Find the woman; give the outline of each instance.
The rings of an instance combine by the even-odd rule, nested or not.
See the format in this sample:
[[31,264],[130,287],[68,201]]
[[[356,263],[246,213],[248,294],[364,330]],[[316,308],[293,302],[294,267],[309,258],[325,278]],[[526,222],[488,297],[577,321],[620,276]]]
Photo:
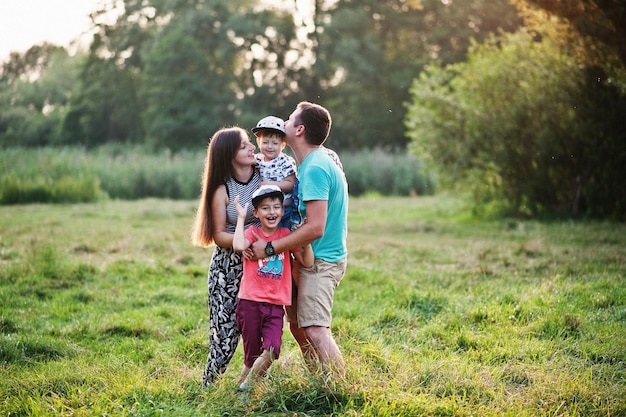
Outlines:
[[[222,128],[214,134],[209,143],[202,181],[202,191],[192,233],[193,245],[204,247],[215,244],[208,275],[208,287],[210,318],[209,353],[203,377],[203,384],[208,387],[217,376],[224,372],[235,352],[240,335],[236,323],[235,313],[237,298],[243,271],[242,255],[232,250],[233,235],[238,217],[234,199],[238,194],[242,203],[250,202],[261,181],[254,154],[255,146],[251,143],[246,131],[237,127]],[[245,222],[245,228],[252,224],[261,225],[252,213],[252,204],[249,204],[249,210]]]

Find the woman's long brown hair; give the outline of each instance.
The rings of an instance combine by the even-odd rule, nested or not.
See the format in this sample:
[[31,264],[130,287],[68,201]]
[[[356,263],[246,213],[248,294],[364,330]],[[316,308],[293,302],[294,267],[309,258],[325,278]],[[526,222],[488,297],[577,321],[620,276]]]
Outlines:
[[218,187],[223,184],[233,176],[233,160],[241,144],[243,135],[248,135],[246,131],[238,127],[227,127],[217,131],[212,137],[207,148],[207,155],[205,161],[202,179],[202,190],[196,215],[191,234],[192,243],[196,246],[205,247],[209,246],[214,240],[214,233],[212,219],[213,215],[211,201]]

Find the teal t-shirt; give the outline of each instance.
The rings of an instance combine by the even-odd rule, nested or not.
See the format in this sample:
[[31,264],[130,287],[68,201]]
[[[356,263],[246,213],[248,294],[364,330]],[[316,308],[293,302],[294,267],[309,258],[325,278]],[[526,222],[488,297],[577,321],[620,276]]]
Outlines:
[[323,149],[312,151],[297,169],[298,184],[299,209],[303,219],[306,217],[306,202],[314,200],[323,200],[328,202],[328,206],[326,224],[323,236],[311,243],[316,258],[329,262],[339,262],[347,257],[347,232],[348,200],[348,187],[344,172],[340,168]]

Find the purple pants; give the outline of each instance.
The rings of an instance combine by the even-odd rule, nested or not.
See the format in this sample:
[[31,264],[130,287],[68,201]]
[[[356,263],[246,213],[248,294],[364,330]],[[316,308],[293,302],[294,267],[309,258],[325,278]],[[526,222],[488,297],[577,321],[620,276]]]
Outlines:
[[244,364],[248,367],[252,367],[254,362],[261,354],[264,349],[274,353],[275,358],[279,357],[282,340],[282,336],[284,320],[284,310],[283,306],[268,303],[239,299],[236,308],[236,322],[242,336],[244,351]]

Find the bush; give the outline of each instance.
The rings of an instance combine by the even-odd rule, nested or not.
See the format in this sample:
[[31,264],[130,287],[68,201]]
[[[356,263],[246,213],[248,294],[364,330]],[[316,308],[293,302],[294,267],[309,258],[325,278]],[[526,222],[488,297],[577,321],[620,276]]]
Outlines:
[[[4,149],[0,157],[0,204],[59,203],[89,202],[108,197],[116,199],[162,198],[177,199],[196,199],[200,195],[201,177],[206,151],[172,153],[167,150],[152,152],[138,146],[108,145],[91,151],[80,148],[44,148],[34,149],[16,148]],[[387,152],[378,149],[356,153],[342,153],[341,158],[349,185],[350,194],[356,196],[371,192],[387,195],[425,195],[434,193],[433,181],[424,173],[422,162],[407,154]]]
[[18,178],[14,175],[5,175],[0,180],[0,204],[54,203],[69,203],[90,202],[95,201],[104,195],[97,179],[80,175],[78,177],[64,176],[55,180],[49,177],[22,178]]
[[382,195],[429,195],[434,193],[434,186],[432,180],[424,172],[424,166],[418,159],[405,153],[388,152],[378,148],[372,151],[366,150],[356,153],[348,153],[340,155],[349,186],[350,195],[358,196],[368,192],[376,192]]
[[494,38],[469,50],[468,61],[443,68],[432,67],[415,82],[411,90],[413,102],[409,107],[406,121],[415,154],[428,163],[439,166],[444,182],[469,191],[473,194],[477,211],[499,210],[502,214],[522,216],[581,216],[626,219],[626,187],[623,179],[626,174],[626,156],[623,150],[626,137],[624,80],[611,79],[599,68],[580,64],[574,56],[561,49],[558,44],[546,37],[538,41],[532,33],[519,32]]
[[108,146],[89,153],[98,157],[94,167],[103,187],[112,198],[127,199],[133,199],[151,197],[177,199],[196,199],[200,194],[201,177],[204,161],[205,151],[192,152],[184,151],[177,153],[173,153],[168,150],[163,150],[156,152],[148,152],[140,147],[120,146],[116,147]]

